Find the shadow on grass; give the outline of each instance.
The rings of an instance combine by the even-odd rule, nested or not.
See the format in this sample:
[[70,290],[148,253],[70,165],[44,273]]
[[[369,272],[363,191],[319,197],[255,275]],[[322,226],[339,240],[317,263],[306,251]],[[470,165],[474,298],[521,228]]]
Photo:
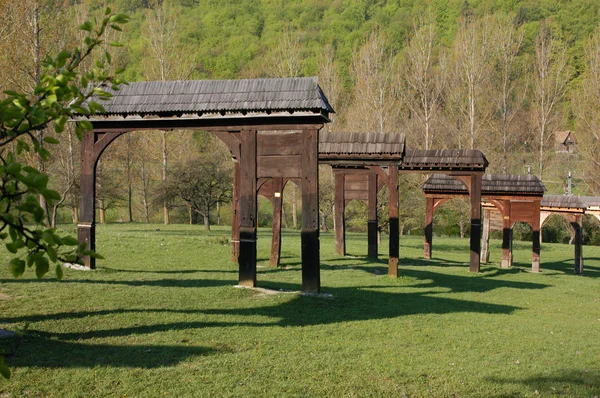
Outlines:
[[[520,379],[511,379],[499,377],[488,378],[488,381],[494,384],[515,384],[525,386],[537,395],[544,396],[544,395],[555,396],[586,396],[591,397],[600,395],[600,373],[597,368],[594,370],[564,369],[549,375],[541,375]],[[523,391],[519,391],[520,396]]]
[[33,333],[25,335],[21,348],[14,357],[7,361],[8,366],[13,367],[75,368],[93,368],[97,366],[107,366],[137,368],[157,368],[175,365],[190,357],[211,355],[224,352],[233,352],[226,347],[211,348],[205,347],[178,345],[128,345],[90,344],[56,339],[56,335],[44,333]]
[[167,279],[145,280],[98,280],[76,279],[66,279],[59,281],[51,279],[0,279],[0,284],[43,283],[70,284],[114,285],[123,285],[137,287],[154,287],[177,288],[203,288],[210,287],[231,286],[236,284],[238,280],[222,280],[200,279]]

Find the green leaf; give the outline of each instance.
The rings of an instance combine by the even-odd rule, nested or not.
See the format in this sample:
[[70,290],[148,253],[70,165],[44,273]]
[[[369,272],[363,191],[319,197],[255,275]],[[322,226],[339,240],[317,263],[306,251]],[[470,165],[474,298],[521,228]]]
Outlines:
[[47,258],[45,257],[37,257],[35,260],[35,264],[36,268],[35,272],[38,279],[41,279],[49,270],[49,262]]
[[51,246],[47,246],[46,249],[49,257],[52,262],[56,262],[58,258],[56,250]]
[[79,243],[77,239],[73,237],[69,236],[66,236],[61,238],[61,243],[62,245],[71,246],[77,246]]
[[15,277],[19,277],[24,274],[26,262],[20,259],[14,258],[9,262],[9,270],[11,274]]
[[10,370],[4,363],[4,357],[0,356],[0,376],[1,376],[5,379],[9,380],[11,376],[11,372]]
[[59,140],[53,137],[47,136],[48,137],[44,137],[43,141],[47,143],[55,145],[55,144],[59,144],[60,142]]
[[91,31],[93,27],[92,23],[89,21],[87,21],[85,22],[79,26],[79,29],[82,30],[86,31],[91,32]]
[[6,167],[6,172],[10,174],[15,175],[19,174],[21,170],[21,164],[17,162],[11,162],[13,163],[9,163]]
[[51,245],[55,244],[55,243],[52,232],[49,230],[45,230],[42,235],[42,239],[46,242]]
[[15,244],[13,243],[8,243],[5,245],[8,251],[14,254],[18,253],[17,252],[17,249]]
[[56,276],[58,280],[62,280],[62,279],[64,275],[63,268],[61,264],[57,264],[55,270]]
[[98,253],[97,252],[89,251],[84,254],[86,254],[93,258],[98,259],[104,259],[104,257]]

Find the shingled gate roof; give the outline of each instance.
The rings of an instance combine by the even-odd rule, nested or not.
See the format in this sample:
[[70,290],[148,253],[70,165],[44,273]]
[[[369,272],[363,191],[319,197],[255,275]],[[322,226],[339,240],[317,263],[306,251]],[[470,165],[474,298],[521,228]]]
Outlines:
[[[513,175],[487,174],[482,176],[482,195],[497,195],[542,196],[545,190],[545,187],[538,177],[531,175]],[[467,189],[461,181],[449,176],[442,174],[434,174],[426,180],[423,186],[424,193],[446,193],[467,194]]]
[[449,149],[431,150],[412,150],[407,150],[400,166],[400,170],[416,170],[433,171],[440,170],[473,171],[484,171],[488,165],[488,161],[480,150],[453,150]]
[[316,77],[286,78],[231,80],[160,81],[154,82],[133,82],[123,86],[117,91],[106,90],[114,96],[106,101],[97,101],[105,107],[106,114],[92,117],[90,119],[106,118],[106,116],[120,116],[124,117],[153,115],[164,116],[174,115],[179,116],[187,114],[199,117],[208,115],[223,116],[229,113],[239,113],[241,117],[253,112],[261,113],[280,112],[294,113],[302,111],[327,115],[334,112],[319,85]]
[[398,163],[401,161],[405,151],[405,134],[362,133],[330,132],[322,131],[319,135],[319,161],[346,159],[349,160],[372,159],[394,161]]
[[565,208],[580,209],[588,209],[588,204],[583,201],[581,197],[573,195],[544,195],[541,205],[543,207]]

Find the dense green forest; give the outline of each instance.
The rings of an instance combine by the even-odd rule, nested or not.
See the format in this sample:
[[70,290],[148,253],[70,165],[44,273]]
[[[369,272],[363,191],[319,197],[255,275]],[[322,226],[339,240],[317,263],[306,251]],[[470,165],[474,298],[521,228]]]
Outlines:
[[[490,162],[489,173],[524,173],[528,170],[541,177],[550,193],[565,193],[567,171],[574,172],[574,193],[599,195],[600,131],[600,2],[593,0],[554,1],[546,0],[436,0],[426,1],[404,0],[236,0],[26,0],[19,2],[0,0],[2,24],[0,31],[0,89],[29,88],[38,75],[44,56],[78,40],[77,26],[89,16],[99,15],[106,6],[128,13],[133,18],[121,35],[106,36],[106,42],[118,40],[125,45],[113,53],[113,65],[124,68],[127,80],[230,79],[264,77],[317,76],[336,113],[328,129],[339,131],[372,131],[406,133],[409,148],[476,148],[482,150]],[[229,222],[227,192],[211,205],[210,216],[199,203],[184,200],[173,188],[176,174],[199,162],[224,170],[228,154],[211,135],[199,133],[158,132],[154,134],[133,133],[116,141],[107,151],[99,167],[98,205],[101,221],[146,221],[197,222],[203,215],[213,222]],[[51,161],[36,165],[51,174],[53,183],[66,199],[55,209],[49,209],[60,223],[77,219],[78,142],[66,134]],[[402,233],[422,233],[424,204],[420,189],[423,176],[401,176]],[[437,233],[450,235],[467,232],[468,216],[461,201],[452,201],[436,215]],[[296,186],[286,188],[285,225],[296,228],[300,205]],[[323,227],[331,227],[331,201],[327,201],[327,190],[331,188],[330,172],[323,168],[321,180]],[[562,241],[570,237],[563,219],[550,219],[544,230],[547,239]],[[364,229],[364,206],[355,202],[348,210],[350,228]],[[571,130],[576,144],[564,151],[556,133]],[[590,219],[586,231],[587,242],[600,242],[597,223]],[[261,223],[269,226],[269,203],[261,202]],[[528,229],[519,225],[517,237],[527,238]]]

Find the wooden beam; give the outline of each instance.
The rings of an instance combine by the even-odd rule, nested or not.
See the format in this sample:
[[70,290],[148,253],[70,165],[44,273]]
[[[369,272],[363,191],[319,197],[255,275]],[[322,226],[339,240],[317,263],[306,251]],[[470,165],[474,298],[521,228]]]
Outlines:
[[[80,211],[78,227],[78,239],[80,243],[85,243],[87,250],[95,251],[96,247],[95,242],[95,218],[96,212],[95,208],[96,186],[96,168],[98,160],[106,148],[117,138],[124,133],[121,131],[117,131],[108,133],[104,132],[93,131],[84,133],[81,145],[80,189],[81,200],[80,203]],[[96,269],[95,258],[88,256],[81,256],[85,266],[92,269]]]
[[238,260],[239,268],[239,285],[249,287],[256,287],[256,242],[257,220],[257,165],[256,130],[245,130],[240,133],[241,140],[240,169],[240,235],[239,256]]
[[470,178],[470,184],[471,214],[471,226],[470,249],[470,272],[480,272],[480,260],[481,238],[481,199],[482,175],[472,175]]
[[371,172],[368,176],[368,198],[367,202],[368,210],[367,214],[368,218],[368,258],[373,259],[378,259],[378,231],[377,208],[377,194],[378,190],[377,179],[377,173]]
[[304,292],[311,292],[315,293],[320,291],[320,255],[319,232],[318,183],[318,129],[307,129],[303,131],[302,160],[302,176],[301,180],[302,198],[302,229],[301,234],[302,256],[302,288]]
[[574,256],[575,254],[574,263],[574,270],[575,274],[579,275],[583,275],[583,266],[584,262],[583,255],[583,215],[577,215],[574,222],[570,222],[575,231],[574,248]]
[[425,259],[431,259],[432,253],[433,224],[434,204],[434,197],[426,197],[426,215],[424,233],[424,255]]
[[489,262],[489,243],[490,225],[491,211],[488,207],[483,210],[483,228],[482,249],[481,254],[482,262],[487,263]]
[[[532,218],[531,222],[532,232],[532,272],[540,272],[540,262],[541,240],[541,215],[540,201],[537,201],[532,207]],[[511,206],[511,209],[515,206]]]
[[234,160],[233,177],[232,207],[232,233],[231,237],[232,247],[232,252],[231,261],[237,263],[239,256],[240,230],[240,202],[239,198],[240,194],[240,167],[238,159]]
[[502,215],[503,219],[503,228],[502,253],[502,257],[501,268],[510,268],[512,265],[512,224],[510,216],[511,211],[510,207],[512,202],[506,200],[503,207],[505,211]]
[[388,271],[388,275],[394,278],[398,276],[399,248],[400,242],[399,219],[399,207],[398,166],[390,166],[388,170],[389,211],[389,248]]
[[334,177],[335,181],[334,215],[334,223],[336,246],[336,253],[341,256],[346,256],[345,231],[345,219],[344,215],[345,209],[345,199],[344,195],[345,189],[345,174],[336,172]]
[[281,227],[282,207],[284,179],[282,178],[275,178],[273,181],[273,197],[270,199],[273,207],[272,230],[272,239],[270,261],[270,265],[276,267],[280,265],[281,247]]

